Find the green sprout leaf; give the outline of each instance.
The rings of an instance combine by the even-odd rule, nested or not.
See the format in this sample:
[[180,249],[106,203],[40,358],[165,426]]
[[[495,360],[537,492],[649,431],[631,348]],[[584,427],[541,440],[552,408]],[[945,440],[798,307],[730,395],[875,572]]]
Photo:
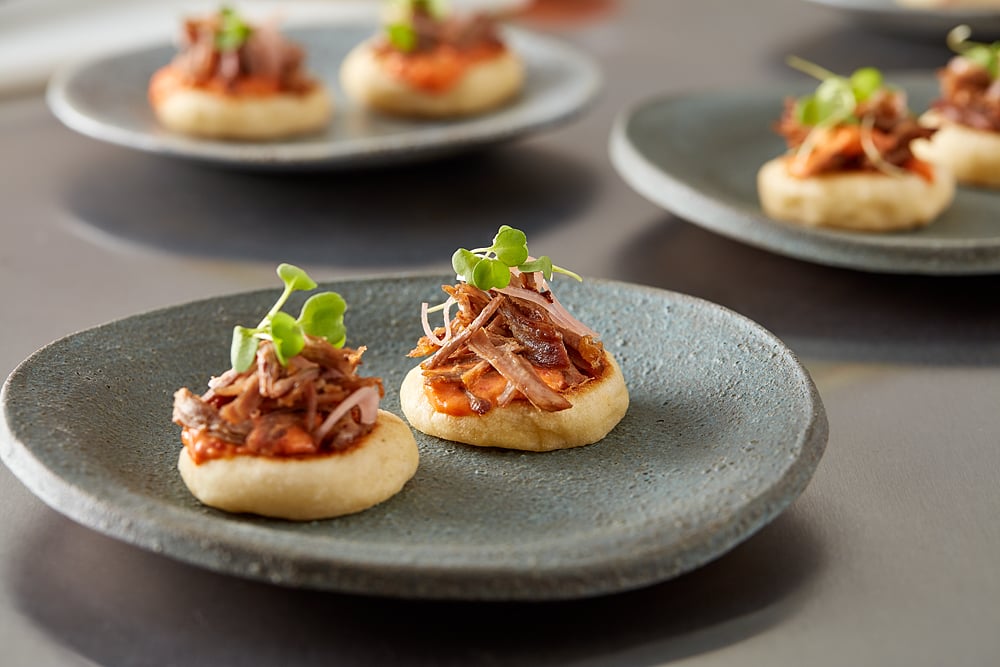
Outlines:
[[259,341],[254,335],[254,331],[238,325],[234,327],[231,349],[231,363],[233,368],[239,372],[243,372],[250,368],[254,361]]
[[822,81],[815,92],[816,104],[821,120],[835,118],[839,120],[850,116],[858,104],[849,81],[841,77],[836,77]]
[[343,322],[343,316],[346,310],[346,303],[340,295],[333,292],[324,292],[311,296],[303,305],[298,319],[280,310],[292,292],[314,289],[317,285],[307,273],[298,267],[288,264],[280,264],[276,272],[285,286],[283,292],[255,329],[239,326],[234,327],[230,353],[232,366],[238,372],[245,372],[253,364],[260,341],[269,339],[273,344],[277,358],[282,365],[286,365],[289,359],[299,354],[304,347],[306,335],[323,338],[336,347],[342,347],[346,341],[346,329]]
[[972,62],[986,70],[990,73],[991,78],[996,78],[998,75],[998,61],[1000,61],[998,57],[998,51],[987,45],[976,45],[967,49],[962,55],[967,60]]
[[856,70],[849,78],[838,75],[820,66],[795,56],[790,56],[787,61],[789,65],[821,81],[814,93],[797,99],[793,112],[796,119],[805,126],[830,126],[842,123],[855,123],[860,122],[855,113],[858,104],[871,98],[876,92],[884,87],[884,81],[881,72],[877,68],[867,67]]
[[292,316],[284,312],[277,312],[270,321],[271,337],[277,358],[282,365],[287,365],[288,359],[297,355],[304,348],[304,334],[300,325]]
[[854,96],[858,102],[862,102],[868,99],[883,86],[883,75],[878,69],[871,67],[864,67],[853,72],[849,80]]
[[452,266],[457,275],[467,282],[472,282],[472,276],[476,266],[481,260],[480,256],[466,249],[460,248],[452,255]]
[[242,47],[251,34],[252,30],[233,9],[224,6],[220,11],[220,26],[215,36],[215,46],[221,51],[235,51]]
[[340,295],[332,292],[326,292],[311,296],[303,305],[298,321],[302,329],[306,334],[324,338],[337,347],[342,346],[346,340],[346,328],[343,322],[343,317],[346,310],[346,303]]
[[797,99],[794,110],[794,114],[797,121],[804,125],[816,125],[820,119],[819,111],[816,102],[815,95],[807,95]]
[[471,250],[460,248],[452,256],[452,266],[459,279],[484,290],[506,287],[510,281],[510,269],[515,268],[522,272],[532,272],[541,271],[547,280],[551,279],[553,272],[561,273],[582,282],[582,277],[573,272],[554,265],[547,255],[528,262],[529,254],[525,233],[519,230],[503,224],[499,229],[490,247]]
[[518,267],[522,272],[530,272],[541,271],[546,280],[551,280],[553,271],[553,265],[551,259],[547,256],[542,256],[530,262],[526,262]]
[[317,283],[309,277],[307,273],[300,268],[289,264],[283,263],[278,266],[277,271],[278,275],[289,289],[293,291],[316,289]]
[[529,255],[526,236],[522,231],[503,224],[494,238],[492,247],[497,257],[508,266],[517,266],[526,261]]
[[408,53],[416,49],[418,41],[417,34],[411,25],[404,23],[393,23],[385,27],[388,40],[393,47],[401,52]]
[[383,20],[385,33],[388,40],[392,47],[404,53],[414,52],[419,46],[419,36],[414,26],[414,16],[419,15],[438,21],[443,20],[448,13],[446,3],[442,0],[390,0],[384,4]]
[[391,0],[390,4],[396,9],[401,12],[411,16],[415,13],[425,13],[436,19],[442,19],[448,12],[447,2],[444,0]]
[[440,19],[447,15],[448,11],[448,3],[444,0],[414,0],[415,4],[425,9],[430,15],[436,19]]
[[503,288],[509,284],[510,280],[510,273],[509,266],[500,260],[484,258],[476,265],[473,274],[473,283],[482,289]]
[[1000,78],[1000,41],[996,41],[991,44],[976,42],[970,40],[972,32],[968,25],[959,25],[952,29],[947,36],[946,41],[949,48],[960,56],[986,70],[992,79]]

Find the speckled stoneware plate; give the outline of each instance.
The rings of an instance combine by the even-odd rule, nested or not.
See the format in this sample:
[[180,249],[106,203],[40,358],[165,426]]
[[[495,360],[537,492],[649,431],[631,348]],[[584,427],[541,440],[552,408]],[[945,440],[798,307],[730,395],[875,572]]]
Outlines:
[[[1000,192],[961,187],[952,206],[932,225],[916,231],[876,234],[809,228],[769,219],[760,208],[755,176],[762,163],[785,152],[784,140],[771,129],[781,113],[784,96],[802,94],[815,88],[815,82],[808,82],[755,89],[657,97],[643,102],[618,117],[611,133],[610,154],[619,173],[640,194],[689,221],[730,238],[777,253],[823,264],[878,272],[932,274],[979,274],[1000,272]],[[911,109],[924,110],[938,92],[934,75],[888,76],[889,81],[908,90]]]
[[[0,453],[7,466],[42,500],[80,523],[139,546],[218,571],[287,585],[420,598],[539,599],[582,597],[643,586],[688,571],[724,553],[773,519],[803,491],[823,452],[828,432],[824,408],[809,375],[782,342],[753,322],[709,302],[666,291],[612,282],[559,280],[557,286],[565,306],[596,328],[622,365],[632,402],[625,419],[601,443],[545,454],[475,448],[417,434],[421,455],[420,469],[400,494],[368,511],[332,520],[298,523],[227,514],[200,505],[187,491],[176,469],[180,429],[171,422],[172,392],[183,385],[202,392],[210,374],[227,369],[231,326],[256,321],[275,299],[277,290],[212,299],[132,317],[69,336],[38,351],[11,374],[4,386]],[[414,361],[404,356],[420,334],[419,302],[440,300],[445,275],[341,282],[329,285],[348,299],[348,344],[368,344],[363,373],[383,376],[387,392],[383,408],[399,413],[397,387]]]
[[47,99],[52,112],[67,126],[90,137],[138,150],[244,168],[261,169],[347,168],[405,162],[459,152],[477,146],[500,142],[558,125],[580,113],[595,96],[601,85],[601,74],[594,62],[579,52],[552,39],[515,29],[506,32],[511,46],[524,58],[527,74],[524,90],[516,100],[490,113],[467,119],[442,121],[408,120],[369,112],[352,103],[339,88],[338,75],[340,63],[349,50],[375,32],[373,25],[336,25],[286,30],[288,35],[307,49],[309,70],[327,85],[336,101],[332,122],[324,132],[288,141],[258,143],[196,139],[169,132],[158,124],[147,100],[147,86],[152,73],[170,61],[176,51],[172,45],[162,45],[72,65],[56,73],[49,83]]
[[931,8],[910,7],[893,0],[805,0],[816,5],[824,6],[841,13],[862,26],[900,35],[924,38],[944,42],[945,35],[957,25],[967,24],[973,27],[977,40],[1000,38],[1000,8],[953,7]]

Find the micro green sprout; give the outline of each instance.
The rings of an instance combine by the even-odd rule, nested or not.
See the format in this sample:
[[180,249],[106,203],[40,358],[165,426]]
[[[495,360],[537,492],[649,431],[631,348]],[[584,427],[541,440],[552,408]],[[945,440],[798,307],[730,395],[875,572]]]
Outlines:
[[483,290],[506,287],[510,281],[510,269],[515,268],[524,273],[541,271],[546,280],[551,280],[553,273],[561,273],[582,282],[582,277],[571,271],[554,265],[547,255],[528,261],[529,255],[526,237],[523,231],[504,225],[499,228],[491,246],[469,250],[460,247],[452,256],[452,266],[460,279]]
[[406,23],[396,23],[390,24],[385,27],[387,37],[392,47],[402,52],[407,53],[411,52],[416,49],[418,41],[416,32],[412,26]]
[[958,25],[949,32],[946,41],[950,49],[965,59],[978,65],[987,71],[992,79],[1000,78],[1000,41],[996,41],[991,44],[970,41],[972,31],[968,25]]
[[252,29],[231,7],[223,6],[220,11],[220,24],[215,36],[215,45],[220,51],[227,52],[238,50],[250,36]]
[[447,9],[443,0],[390,0],[387,6],[386,14],[390,19],[385,26],[386,37],[394,48],[405,53],[413,52],[418,47],[419,39],[418,34],[413,24],[413,16],[419,12],[438,20],[443,18],[447,13]]
[[253,363],[260,340],[270,340],[274,345],[275,353],[281,365],[287,365],[288,360],[300,353],[305,344],[305,334],[323,338],[336,347],[342,347],[346,340],[346,329],[343,322],[346,303],[338,293],[324,292],[313,295],[303,304],[298,319],[280,310],[291,294],[296,291],[307,291],[317,288],[316,282],[301,268],[283,263],[278,266],[277,273],[285,286],[277,301],[254,329],[238,325],[234,327],[231,349],[231,364],[237,372],[247,371]]
[[804,125],[829,127],[843,122],[856,123],[861,119],[856,117],[855,111],[858,104],[867,100],[884,85],[883,77],[880,71],[871,67],[861,68],[852,73],[850,77],[840,76],[820,66],[795,56],[790,56],[787,61],[790,66],[816,78],[821,82],[814,93],[800,98],[796,102],[794,113],[797,120]]

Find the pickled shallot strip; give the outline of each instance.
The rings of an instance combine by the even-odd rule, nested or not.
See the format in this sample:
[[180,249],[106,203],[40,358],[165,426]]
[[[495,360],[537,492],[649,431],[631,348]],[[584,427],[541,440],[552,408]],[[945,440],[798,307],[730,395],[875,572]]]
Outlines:
[[428,318],[429,310],[429,305],[426,301],[421,303],[421,323],[427,339],[430,343],[440,346],[445,344],[450,340],[452,333],[450,313],[450,308],[455,302],[454,297],[449,297],[442,305],[444,321],[445,334],[443,338],[439,339],[430,326]]
[[466,342],[469,337],[477,330],[481,328],[493,315],[497,310],[499,306],[499,301],[495,298],[490,300],[477,317],[464,329],[459,333],[452,337],[447,344],[443,345],[439,351],[432,357],[423,363],[422,366],[427,369],[433,368],[445,362],[451,354],[453,352]]
[[359,407],[361,424],[370,425],[375,423],[377,416],[379,400],[380,400],[379,392],[370,386],[359,388],[354,392],[331,412],[313,434],[315,441],[322,442],[330,433],[339,420],[355,407]]

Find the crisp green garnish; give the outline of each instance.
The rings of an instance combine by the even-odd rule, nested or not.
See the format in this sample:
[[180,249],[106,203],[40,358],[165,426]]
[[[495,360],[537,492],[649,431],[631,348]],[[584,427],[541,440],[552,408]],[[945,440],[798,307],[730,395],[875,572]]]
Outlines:
[[987,71],[993,79],[1000,77],[1000,41],[996,41],[991,44],[982,43],[970,41],[971,29],[968,25],[958,25],[949,32],[946,40],[949,48],[967,60],[978,65]]
[[418,40],[416,32],[410,24],[406,23],[396,23],[385,26],[388,40],[393,47],[398,50],[404,52],[411,52],[416,48]]
[[883,75],[879,70],[873,67],[865,67],[854,71],[849,78],[849,82],[856,99],[860,102],[864,102],[873,96],[884,84]]
[[231,361],[233,368],[239,372],[247,371],[253,363],[260,340],[272,340],[277,358],[282,365],[287,365],[287,361],[301,352],[305,343],[305,334],[323,338],[336,347],[342,347],[346,340],[346,329],[343,322],[343,316],[346,310],[346,302],[338,293],[324,292],[313,295],[304,303],[297,319],[280,310],[293,292],[315,289],[317,285],[302,268],[283,263],[278,266],[277,273],[286,287],[274,305],[254,329],[238,326],[234,327],[231,349]]
[[224,6],[220,11],[220,26],[215,35],[215,47],[224,52],[238,50],[250,36],[252,29],[233,9]]
[[582,277],[573,272],[554,265],[548,256],[543,256],[528,262],[529,254],[525,233],[520,230],[504,225],[499,228],[491,246],[470,250],[459,248],[452,257],[452,266],[459,278],[472,285],[484,290],[506,287],[510,281],[510,268],[516,268],[522,272],[541,272],[547,280],[551,280],[553,273],[561,273],[582,282]]
[[414,51],[417,47],[419,41],[417,33],[413,25],[413,17],[417,12],[428,15],[435,19],[441,19],[448,13],[443,0],[389,0],[386,6],[386,16],[388,20],[384,27],[387,39],[394,49],[407,53]]
[[880,70],[870,67],[861,68],[852,73],[850,77],[843,77],[803,59],[793,56],[788,58],[789,65],[822,81],[814,93],[797,99],[794,111],[796,119],[802,124],[810,126],[829,126],[844,122],[853,123],[860,122],[854,113],[858,104],[867,100],[885,85]]
[[415,13],[419,12],[428,14],[434,18],[439,19],[445,16],[448,12],[447,4],[445,0],[389,0],[389,12],[404,13],[411,16]]

